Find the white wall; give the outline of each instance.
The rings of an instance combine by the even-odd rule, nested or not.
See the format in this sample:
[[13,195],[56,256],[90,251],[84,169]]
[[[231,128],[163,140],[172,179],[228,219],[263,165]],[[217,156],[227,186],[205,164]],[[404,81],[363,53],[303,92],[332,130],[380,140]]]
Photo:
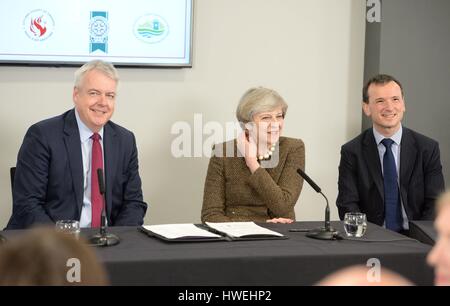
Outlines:
[[[198,222],[202,203],[203,187],[208,158],[173,158],[170,153],[171,143],[176,136],[170,133],[171,126],[177,121],[193,122],[195,112],[203,114],[203,122],[216,121],[222,123],[235,120],[234,113],[237,102],[244,91],[251,86],[262,85],[274,88],[285,98],[289,105],[285,130],[285,136],[302,138],[306,145],[306,169],[327,194],[332,205],[332,217],[337,218],[335,205],[340,145],[358,134],[361,126],[360,93],[362,85],[365,21],[365,1],[355,0],[195,0],[194,60],[192,69],[120,69],[121,83],[114,121],[134,131],[137,137],[144,196],[149,205],[145,223]],[[9,168],[15,164],[17,153],[27,128],[34,122],[59,114],[72,107],[71,95],[74,68],[2,67],[0,69],[0,139],[2,146],[0,153],[0,228],[5,226],[11,214],[11,199]],[[322,220],[324,201],[305,184],[296,208],[297,220]]]

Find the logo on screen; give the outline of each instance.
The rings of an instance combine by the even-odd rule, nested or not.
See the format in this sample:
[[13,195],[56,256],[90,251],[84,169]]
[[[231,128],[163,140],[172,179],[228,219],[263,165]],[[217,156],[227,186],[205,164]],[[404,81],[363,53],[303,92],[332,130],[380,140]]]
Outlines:
[[38,9],[39,10],[34,10],[28,13],[25,17],[23,21],[23,28],[25,33],[27,37],[35,41],[43,41],[49,38],[53,33],[55,23],[52,16],[47,11]]
[[167,37],[169,33],[169,27],[167,22],[161,17],[157,15],[151,14],[147,14],[137,19],[134,25],[134,33],[137,38],[142,41],[148,43],[159,43]]
[[108,39],[109,29],[108,12],[102,11],[91,11],[90,14],[90,22],[89,27],[90,39],[89,50],[91,54],[96,51],[100,51],[108,54]]

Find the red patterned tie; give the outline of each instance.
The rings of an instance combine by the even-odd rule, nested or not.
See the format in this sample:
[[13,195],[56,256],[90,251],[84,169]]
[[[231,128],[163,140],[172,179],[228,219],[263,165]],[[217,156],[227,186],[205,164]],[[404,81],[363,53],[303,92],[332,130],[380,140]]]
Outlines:
[[97,169],[103,169],[103,164],[102,151],[100,141],[100,136],[98,133],[94,133],[91,137],[92,141],[92,156],[91,163],[92,161],[91,174],[91,200],[92,214],[91,227],[96,228],[100,227],[101,215],[103,201],[102,200],[102,196],[100,193],[98,180]]

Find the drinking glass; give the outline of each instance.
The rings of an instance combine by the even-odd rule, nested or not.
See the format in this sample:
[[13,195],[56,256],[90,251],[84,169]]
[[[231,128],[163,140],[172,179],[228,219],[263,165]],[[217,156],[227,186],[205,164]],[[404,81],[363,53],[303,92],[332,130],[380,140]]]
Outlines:
[[350,212],[351,213],[346,213],[344,219],[344,228],[347,236],[350,237],[356,237],[358,238],[364,236],[365,232],[366,232],[367,226],[366,216],[364,213],[360,213]]
[[58,231],[74,235],[77,239],[78,239],[80,231],[80,226],[79,221],[75,220],[61,220],[57,221],[55,226],[57,231]]

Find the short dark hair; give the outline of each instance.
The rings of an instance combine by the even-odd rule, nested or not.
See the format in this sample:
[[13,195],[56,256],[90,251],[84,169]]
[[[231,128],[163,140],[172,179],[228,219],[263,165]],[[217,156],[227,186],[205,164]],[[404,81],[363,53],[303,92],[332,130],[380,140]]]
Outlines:
[[394,82],[398,84],[401,90],[402,96],[404,96],[403,87],[402,85],[397,79],[392,76],[384,74],[380,74],[375,76],[370,79],[369,80],[363,88],[363,94],[362,92],[363,98],[363,102],[368,103],[369,101],[368,90],[370,85],[372,84],[383,85],[392,82]]

